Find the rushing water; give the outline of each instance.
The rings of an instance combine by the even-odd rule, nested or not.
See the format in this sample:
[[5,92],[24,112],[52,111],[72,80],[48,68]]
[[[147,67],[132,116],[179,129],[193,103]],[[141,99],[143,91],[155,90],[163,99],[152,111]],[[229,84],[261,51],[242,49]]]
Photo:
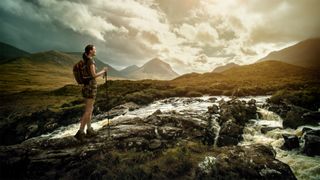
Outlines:
[[[282,121],[280,116],[272,112],[259,108],[258,111],[262,116],[262,119],[251,120],[251,122],[246,125],[243,136],[244,140],[239,144],[241,145],[254,144],[258,143],[262,144],[271,145],[276,151],[276,158],[285,163],[289,165],[297,178],[302,180],[309,179],[320,180],[320,156],[312,157],[307,156],[301,153],[299,149],[289,151],[281,149],[281,147],[284,143],[284,139],[282,138],[282,134],[291,134],[296,136],[301,137],[303,127],[308,127],[314,129],[320,129],[320,127],[306,126],[302,126],[296,129],[296,130],[288,128],[283,130]],[[276,128],[270,131],[265,134],[261,133],[261,127],[272,127]],[[303,147],[303,142],[300,142],[300,147]]]
[[[277,114],[261,108],[269,96],[254,96],[252,97],[248,97],[240,98],[240,100],[248,101],[253,98],[255,99],[258,107],[258,111],[262,116],[259,118],[250,120],[245,127],[243,136],[244,140],[238,145],[243,145],[260,143],[273,146],[272,147],[276,150],[277,154],[276,158],[289,165],[298,179],[320,179],[320,156],[313,157],[309,157],[303,154],[298,150],[287,151],[280,148],[284,142],[281,134],[292,134],[300,136],[302,135],[302,127],[300,127],[296,130],[290,129],[282,129],[282,119]],[[170,98],[153,102],[147,106],[137,109],[133,111],[129,111],[124,114],[110,119],[110,123],[136,117],[144,118],[159,110],[164,113],[173,111],[190,117],[197,117],[201,116],[205,119],[205,114],[210,106],[214,104],[218,105],[218,101],[223,99],[226,101],[231,99],[225,96],[202,96],[204,97],[192,98],[186,98],[182,97]],[[62,127],[51,133],[42,136],[53,138],[59,138],[69,136],[73,136],[79,128],[79,122],[65,127]],[[108,118],[91,124],[94,129],[99,129],[108,123]],[[215,120],[217,116],[212,117],[212,123],[215,133],[218,134],[220,129],[219,125]],[[261,127],[273,127],[275,128],[265,134],[261,133]],[[318,128],[319,130],[320,127],[310,127],[313,128]],[[212,100],[216,97],[216,101]],[[301,146],[304,144],[301,141]]]

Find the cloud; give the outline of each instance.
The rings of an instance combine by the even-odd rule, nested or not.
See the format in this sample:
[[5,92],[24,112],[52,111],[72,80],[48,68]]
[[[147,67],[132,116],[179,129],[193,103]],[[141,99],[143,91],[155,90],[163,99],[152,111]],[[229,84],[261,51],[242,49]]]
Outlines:
[[123,0],[116,1],[104,0],[12,0],[1,0],[0,5],[0,15],[1,35],[0,40],[33,52],[41,50],[82,51],[84,46],[89,43],[96,44],[98,51],[98,58],[118,67],[123,67],[134,64],[140,65],[155,57],[159,57],[171,65],[180,74],[194,71],[199,72],[207,72],[222,64],[233,62],[240,64],[251,63],[267,54],[271,51],[280,49],[299,41],[312,37],[320,36],[319,7],[320,1],[316,0],[295,1],[277,0],[264,1],[256,0],[227,0],[223,1],[209,0]]

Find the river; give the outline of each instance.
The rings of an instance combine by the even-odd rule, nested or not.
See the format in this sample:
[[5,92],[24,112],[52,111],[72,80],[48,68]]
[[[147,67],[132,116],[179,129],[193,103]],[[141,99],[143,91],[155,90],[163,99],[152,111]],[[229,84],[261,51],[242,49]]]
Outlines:
[[[272,112],[262,108],[262,105],[266,103],[266,99],[270,96],[253,96],[246,97],[240,98],[240,100],[248,101],[252,98],[256,100],[256,104],[258,108],[258,112],[262,115],[262,117],[250,120],[245,127],[243,136],[244,140],[237,145],[258,144],[256,143],[271,145],[277,153],[276,158],[289,165],[297,178],[302,180],[307,179],[320,179],[320,156],[312,157],[307,156],[301,153],[299,149],[289,151],[280,149],[284,142],[281,134],[292,134],[300,136],[302,135],[302,127],[297,128],[296,130],[287,128],[283,130],[281,117]],[[208,107],[214,104],[218,105],[218,101],[223,99],[226,101],[231,99],[225,96],[204,96],[202,97],[193,98],[181,97],[169,98],[161,100],[155,101],[147,106],[142,107],[133,111],[128,111],[123,115],[117,116],[109,120],[111,124],[113,122],[125,119],[137,117],[144,118],[159,110],[164,113],[174,111],[189,117],[199,118],[205,120]],[[79,122],[65,127],[60,128],[51,133],[43,135],[44,137],[55,138],[59,138],[69,136],[73,136],[77,131],[79,127]],[[101,128],[108,123],[108,119],[104,119],[99,121],[92,123],[92,127],[97,130]],[[278,127],[264,134],[260,131],[262,127]],[[220,127],[217,122],[213,123],[217,135]],[[313,129],[320,129],[320,126],[316,127],[307,126]],[[303,146],[303,142],[301,142],[301,147]]]

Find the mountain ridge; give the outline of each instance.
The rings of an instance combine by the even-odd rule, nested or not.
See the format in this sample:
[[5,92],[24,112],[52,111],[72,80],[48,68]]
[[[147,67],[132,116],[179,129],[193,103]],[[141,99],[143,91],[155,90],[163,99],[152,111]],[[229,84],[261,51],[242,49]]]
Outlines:
[[151,79],[168,80],[172,79],[180,75],[174,71],[169,64],[165,62],[158,58],[153,58],[145,63],[144,65],[128,74],[128,77],[130,77],[134,79]]
[[267,56],[257,61],[256,62],[256,63],[268,60],[275,60],[280,61],[291,64],[301,66],[307,68],[318,70],[320,70],[320,38],[311,38],[297,43],[293,45],[283,49],[269,53]]
[[30,53],[26,51],[22,50],[11,45],[3,42],[0,42],[0,63],[6,62],[6,60],[19,57],[22,56],[28,56]]

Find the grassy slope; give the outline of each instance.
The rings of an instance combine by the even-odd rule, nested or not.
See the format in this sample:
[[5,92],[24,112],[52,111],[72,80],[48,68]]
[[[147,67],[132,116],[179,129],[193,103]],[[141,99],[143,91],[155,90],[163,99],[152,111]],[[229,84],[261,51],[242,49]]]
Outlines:
[[[106,110],[112,107],[125,102],[132,101],[141,104],[147,104],[157,99],[176,96],[200,96],[204,94],[217,95],[232,95],[235,91],[237,96],[246,95],[254,95],[271,94],[281,89],[297,90],[312,87],[320,87],[319,78],[311,71],[307,69],[278,62],[264,62],[256,64],[234,68],[224,72],[222,74],[212,73],[198,74],[194,73],[185,75],[171,81],[164,81],[146,80],[140,81],[118,80],[113,80],[108,82],[109,102],[106,101],[106,93],[105,86],[99,85],[96,105],[102,110]],[[56,90],[36,91],[32,90],[7,96],[2,96],[1,102],[0,111],[3,112],[21,111],[31,112],[46,108],[58,108],[73,101],[81,102],[81,87],[76,85],[69,85]],[[47,87],[55,80],[47,81],[48,78],[34,76],[36,82],[37,79],[38,86],[44,86],[43,79],[48,82]],[[36,68],[30,65],[29,69]],[[104,79],[100,78],[101,84]],[[55,74],[60,72],[51,72]]]
[[[3,93],[15,93],[27,90],[51,90],[62,87],[68,84],[72,84],[76,85],[73,75],[72,70],[73,65],[80,60],[70,55],[55,51],[48,51],[50,52],[45,52],[33,54],[29,56],[12,59],[5,63],[0,65],[0,91]],[[97,83],[102,84],[105,80],[99,79]]]

